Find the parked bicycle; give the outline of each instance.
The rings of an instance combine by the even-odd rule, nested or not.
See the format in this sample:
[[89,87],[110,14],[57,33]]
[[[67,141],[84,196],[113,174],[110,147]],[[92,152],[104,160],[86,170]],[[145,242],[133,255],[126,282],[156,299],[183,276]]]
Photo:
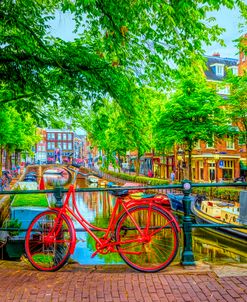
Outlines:
[[[146,272],[156,272],[165,268],[172,262],[176,255],[178,250],[180,228],[174,216],[160,204],[160,200],[154,196],[150,198],[134,199],[125,190],[119,191],[115,190],[114,195],[118,196],[107,228],[93,225],[85,219],[79,211],[76,201],[75,190],[75,183],[78,171],[73,170],[75,175],[67,193],[62,207],[49,209],[35,217],[28,228],[25,240],[25,248],[27,257],[31,264],[37,269],[43,271],[56,271],[66,264],[70,256],[74,251],[76,243],[76,232],[74,224],[72,220],[77,220],[89,235],[92,236],[96,243],[96,249],[92,256],[93,257],[97,254],[107,254],[111,252],[117,252],[126,263],[131,267],[139,271]],[[105,235],[98,237],[93,231],[101,231]]]
[[9,188],[12,178],[10,171],[6,170],[4,172],[3,170],[2,177],[0,179],[0,191],[5,191],[3,190],[9,189]]

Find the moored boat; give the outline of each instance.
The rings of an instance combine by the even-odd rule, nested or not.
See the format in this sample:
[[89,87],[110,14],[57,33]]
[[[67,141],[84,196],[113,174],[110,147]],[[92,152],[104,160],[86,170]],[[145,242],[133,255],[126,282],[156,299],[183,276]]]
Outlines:
[[169,198],[172,210],[182,212],[184,211],[183,202],[182,200],[184,196],[185,195],[181,194],[167,193],[167,197]]
[[245,207],[235,204],[218,200],[201,200],[195,199],[192,203],[191,211],[195,215],[195,219],[197,223],[204,224],[219,224],[223,226],[219,228],[209,228],[214,232],[220,232],[224,236],[229,238],[229,237],[242,242],[247,240],[247,229],[243,228],[235,228],[223,227],[227,224],[230,224],[242,227],[247,226],[243,220],[239,217],[245,217],[247,214],[242,212],[245,211]]

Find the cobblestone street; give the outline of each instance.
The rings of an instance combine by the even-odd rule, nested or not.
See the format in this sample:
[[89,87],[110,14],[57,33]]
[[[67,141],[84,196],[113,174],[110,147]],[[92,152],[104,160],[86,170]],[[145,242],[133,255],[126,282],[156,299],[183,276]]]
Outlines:
[[231,301],[240,302],[247,301],[247,269],[246,265],[234,266],[218,266],[212,267],[202,264],[186,269],[176,265],[172,266],[161,272],[154,274],[149,274],[139,273],[132,270],[125,266],[95,266],[88,267],[75,264],[70,264],[56,273],[46,273],[37,271],[24,262],[20,262],[0,261],[0,280],[1,284],[0,301],[19,301],[24,302],[29,301],[72,301],[125,302],[174,301],[178,302],[187,301],[196,301],[200,302],[209,301]]

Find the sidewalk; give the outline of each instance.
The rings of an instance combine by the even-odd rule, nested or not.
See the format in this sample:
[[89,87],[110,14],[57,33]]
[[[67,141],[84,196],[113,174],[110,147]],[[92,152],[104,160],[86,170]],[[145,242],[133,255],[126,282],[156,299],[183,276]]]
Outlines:
[[199,264],[195,267],[184,268],[178,265],[171,266],[161,272],[153,274],[145,274],[134,271],[126,266],[83,266],[76,264],[70,264],[63,268],[58,272],[50,273],[39,272],[25,262],[0,261],[0,282],[1,286],[0,297],[0,302],[9,301],[19,301],[23,302],[36,301],[50,301],[55,302],[60,301],[121,302],[149,302],[154,301],[175,302],[190,301],[194,302],[217,301],[242,302],[247,301],[247,265],[223,266],[225,265],[209,267],[209,265]]

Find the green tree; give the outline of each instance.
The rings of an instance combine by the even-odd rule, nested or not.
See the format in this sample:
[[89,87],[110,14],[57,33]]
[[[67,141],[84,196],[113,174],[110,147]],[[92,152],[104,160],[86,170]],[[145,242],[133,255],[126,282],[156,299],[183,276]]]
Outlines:
[[12,129],[13,128],[12,119],[10,114],[9,111],[5,110],[1,109],[3,110],[0,110],[0,178],[2,175],[2,169],[3,155],[3,151],[6,147],[8,143],[11,139]]
[[4,148],[6,152],[5,167],[8,169],[12,168],[11,155],[16,152],[20,153],[22,151],[30,153],[31,151],[31,147],[35,145],[41,138],[36,134],[36,130],[35,121],[31,117],[29,113],[24,116],[18,113],[14,108],[10,108],[5,106],[0,112],[0,147],[1,149],[0,166],[2,172],[2,161],[3,163],[2,152]]
[[237,134],[238,134],[239,138],[239,142],[245,146],[246,152],[246,159],[247,157],[247,72],[242,76],[230,76],[226,82],[230,85],[231,89],[231,94],[227,100],[225,101],[228,112],[233,124],[237,125],[239,130]]
[[[223,5],[229,8],[242,4],[242,0],[179,1],[175,0],[159,2],[161,0],[143,1],[81,0],[75,1],[59,0],[2,0],[0,4],[0,35],[1,39],[0,58],[0,105],[8,103],[22,111],[29,112],[38,120],[43,121],[49,119],[54,123],[69,116],[73,116],[75,111],[84,107],[86,99],[96,103],[103,98],[110,97],[123,108],[130,112],[136,82],[140,85],[147,84],[154,87],[166,85],[168,77],[173,73],[171,66],[186,66],[190,64],[191,59],[203,55],[203,43],[209,44],[214,41],[221,41],[218,37],[222,30],[216,25],[212,25],[206,14],[209,10],[219,9]],[[77,38],[72,41],[65,41],[52,35],[49,23],[55,16],[58,11],[69,12],[76,22]]]
[[222,109],[223,99],[211,88],[207,86],[206,79],[199,73],[190,73],[189,69],[180,80],[176,92],[172,95],[170,100],[166,104],[165,110],[161,113],[156,127],[158,133],[157,135],[161,143],[169,148],[176,144],[185,146],[188,156],[188,165],[189,179],[192,179],[191,162],[192,151],[196,143],[200,140],[212,143],[212,140],[222,136],[227,133],[229,127],[227,125],[229,121],[224,110]]

